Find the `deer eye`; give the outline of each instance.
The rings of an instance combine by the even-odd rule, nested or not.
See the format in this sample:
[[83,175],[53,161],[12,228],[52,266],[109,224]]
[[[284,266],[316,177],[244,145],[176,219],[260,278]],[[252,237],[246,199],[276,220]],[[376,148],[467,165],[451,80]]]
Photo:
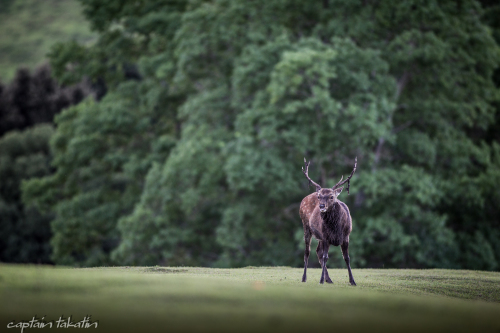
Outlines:
[[329,197],[332,199],[335,197],[333,196]]

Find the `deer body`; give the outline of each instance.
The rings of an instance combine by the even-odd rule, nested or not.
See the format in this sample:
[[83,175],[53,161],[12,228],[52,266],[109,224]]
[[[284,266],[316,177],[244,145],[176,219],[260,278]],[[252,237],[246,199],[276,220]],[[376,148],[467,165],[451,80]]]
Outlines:
[[326,239],[331,245],[338,246],[344,242],[349,240],[349,236],[352,229],[352,221],[349,210],[346,204],[337,199],[336,203],[327,211],[321,214],[318,204],[318,200],[317,193],[312,193],[302,200],[300,208],[300,214],[304,228],[309,228],[313,236],[318,240]]
[[330,245],[341,246],[343,256],[348,268],[349,278],[351,285],[356,285],[351,271],[349,253],[348,255],[349,236],[352,230],[352,219],[348,208],[346,204],[337,199],[338,195],[342,192],[343,188],[341,185],[348,181],[348,192],[349,190],[349,182],[356,169],[356,164],[350,176],[342,183],[342,179],[332,188],[323,188],[311,180],[308,175],[308,169],[309,163],[306,163],[306,168],[302,170],[306,176],[316,187],[316,192],[309,195],[304,198],[301,203],[299,212],[302,220],[304,231],[304,239],[306,247],[304,257],[304,273],[302,278],[302,282],[306,282],[307,278],[306,274],[310,249],[310,245],[311,237],[314,236],[319,242],[316,252],[320,263],[322,267],[322,275],[319,283],[333,283],[328,274],[326,264],[328,257],[328,252]]

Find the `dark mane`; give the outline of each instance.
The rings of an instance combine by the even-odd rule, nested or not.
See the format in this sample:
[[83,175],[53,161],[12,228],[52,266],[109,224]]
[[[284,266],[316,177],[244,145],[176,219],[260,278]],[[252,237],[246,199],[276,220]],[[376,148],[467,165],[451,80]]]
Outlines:
[[330,209],[325,212],[320,214],[323,221],[323,232],[327,237],[327,238],[332,245],[337,246],[342,242],[343,238],[343,230],[342,226],[340,222],[341,216],[341,205],[337,201]]

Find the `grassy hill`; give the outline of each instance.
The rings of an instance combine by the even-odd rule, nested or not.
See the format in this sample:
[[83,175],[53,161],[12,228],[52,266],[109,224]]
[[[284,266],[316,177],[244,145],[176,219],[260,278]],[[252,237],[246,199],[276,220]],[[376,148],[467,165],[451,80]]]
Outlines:
[[10,322],[29,321],[36,315],[39,321],[43,316],[45,322],[71,316],[74,323],[90,315],[92,321],[98,321],[98,331],[109,332],[137,331],[170,332],[301,332],[319,329],[362,332],[425,332],[429,331],[450,332],[500,332],[500,272],[490,272],[442,270],[393,270],[357,269],[353,271],[358,287],[348,286],[347,270],[343,269],[330,269],[330,275],[334,281],[334,285],[319,285],[320,269],[309,269],[308,283],[300,283],[302,269],[283,267],[228,269],[218,269],[183,267],[126,267],[81,269],[38,266],[0,265],[0,327],[6,327]]
[[0,0],[0,81],[6,83],[11,80],[17,68],[21,66],[32,68],[46,61],[46,55],[54,43],[74,40],[84,43],[90,42],[97,36],[90,32],[89,25],[82,15],[80,3],[75,0]]

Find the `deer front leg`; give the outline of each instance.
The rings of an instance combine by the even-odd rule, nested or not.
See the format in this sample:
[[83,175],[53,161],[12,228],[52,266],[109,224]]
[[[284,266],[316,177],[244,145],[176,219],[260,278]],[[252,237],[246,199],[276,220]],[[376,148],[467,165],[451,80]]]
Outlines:
[[[324,271],[322,271],[322,279],[328,283],[333,283],[333,282],[329,276],[328,272],[326,268],[326,263],[328,259],[328,255],[329,245],[326,246],[326,261],[323,256],[325,252],[325,250],[324,250],[326,242],[320,241],[319,240],[318,248],[317,246],[316,252],[321,266]],[[321,280],[320,281],[320,283],[324,283]]]
[[350,258],[348,252],[349,241],[345,241],[344,242],[341,246],[342,251],[344,259],[346,263],[348,270],[349,277],[349,281],[351,285],[356,286],[356,284],[353,277],[350,265]]
[[305,226],[304,227],[304,238],[305,244],[304,263],[304,271],[302,279],[302,283],[307,281],[307,277],[306,272],[307,272],[308,260],[310,253],[311,232],[311,230]]

